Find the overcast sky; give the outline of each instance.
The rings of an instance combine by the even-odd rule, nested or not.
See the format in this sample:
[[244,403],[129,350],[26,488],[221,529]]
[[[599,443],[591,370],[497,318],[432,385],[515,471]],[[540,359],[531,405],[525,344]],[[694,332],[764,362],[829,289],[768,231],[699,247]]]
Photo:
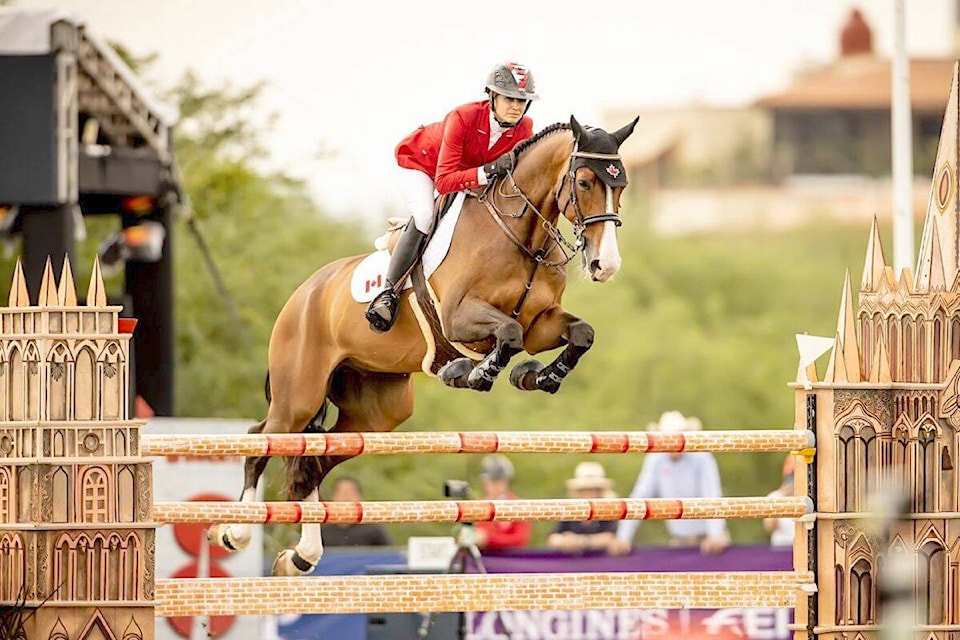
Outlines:
[[[790,74],[805,63],[830,61],[838,55],[838,33],[851,8],[859,7],[874,30],[875,49],[888,56],[892,46],[893,0],[690,0],[457,2],[450,0],[394,2],[277,0],[15,0],[18,7],[62,7],[86,21],[89,30],[103,38],[120,41],[137,54],[158,53],[157,77],[170,82],[190,67],[211,84],[226,81],[239,85],[268,80],[264,106],[280,116],[269,146],[279,166],[307,179],[319,200],[337,214],[360,207],[376,215],[393,202],[393,147],[416,125],[437,121],[455,105],[481,98],[485,74],[497,60],[514,59],[530,66],[543,99],[530,110],[537,129],[575,114],[581,122],[598,124],[605,107],[678,105],[693,102],[728,105],[746,103],[789,82]],[[907,0],[907,45],[911,56],[949,56],[955,51],[954,0]],[[335,163],[315,159],[321,145],[336,149],[341,155]]]

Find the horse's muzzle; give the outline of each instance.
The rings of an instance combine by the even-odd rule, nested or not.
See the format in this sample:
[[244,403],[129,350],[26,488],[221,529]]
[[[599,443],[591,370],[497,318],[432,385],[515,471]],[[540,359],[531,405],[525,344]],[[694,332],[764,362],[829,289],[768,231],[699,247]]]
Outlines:
[[596,282],[606,282],[619,271],[621,264],[619,260],[614,260],[602,261],[598,258],[589,261],[589,273],[592,280]]

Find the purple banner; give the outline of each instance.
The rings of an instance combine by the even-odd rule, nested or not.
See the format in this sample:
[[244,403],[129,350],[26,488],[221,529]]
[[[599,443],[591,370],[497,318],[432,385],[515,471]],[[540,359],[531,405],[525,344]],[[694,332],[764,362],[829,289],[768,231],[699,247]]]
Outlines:
[[571,555],[542,550],[484,552],[482,559],[488,573],[602,572],[687,572],[718,571],[789,571],[793,569],[792,548],[776,548],[765,546],[730,547],[724,553],[714,556],[703,555],[697,548],[645,548],[634,550],[630,555],[618,557],[599,553],[580,555]]
[[[791,636],[788,626],[792,621],[792,609],[756,608],[728,608],[716,610],[674,610],[664,609],[577,611],[529,611],[468,613],[468,637],[472,640],[557,640],[639,640],[649,638],[673,638],[723,640],[788,640]],[[650,548],[637,550],[625,557],[613,557],[602,554],[572,556],[543,551],[522,551],[485,554],[482,559],[488,573],[619,572],[792,571],[792,549],[764,547],[734,547],[717,556],[705,556],[695,548]]]

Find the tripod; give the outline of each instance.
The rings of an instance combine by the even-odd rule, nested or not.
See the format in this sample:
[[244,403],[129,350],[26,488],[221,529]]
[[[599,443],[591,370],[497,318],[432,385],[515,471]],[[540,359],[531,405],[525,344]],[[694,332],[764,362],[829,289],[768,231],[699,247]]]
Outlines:
[[[481,575],[487,573],[479,550],[476,544],[476,531],[473,523],[462,523],[455,528],[454,535],[458,548],[452,557],[447,569],[447,573],[465,573],[468,559],[472,560]],[[421,613],[422,619],[418,632],[418,639],[425,640],[429,636],[433,612]],[[459,612],[458,640],[463,640],[468,636],[467,622],[468,618],[465,612]],[[499,611],[494,613],[507,639],[511,639],[510,631],[504,623]]]

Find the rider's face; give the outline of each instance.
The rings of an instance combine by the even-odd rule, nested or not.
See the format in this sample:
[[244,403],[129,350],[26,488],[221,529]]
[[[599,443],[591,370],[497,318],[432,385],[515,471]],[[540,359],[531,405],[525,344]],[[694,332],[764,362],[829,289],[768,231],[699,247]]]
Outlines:
[[498,94],[494,95],[494,111],[498,120],[514,124],[520,121],[526,109],[527,101],[522,99],[513,98]]

